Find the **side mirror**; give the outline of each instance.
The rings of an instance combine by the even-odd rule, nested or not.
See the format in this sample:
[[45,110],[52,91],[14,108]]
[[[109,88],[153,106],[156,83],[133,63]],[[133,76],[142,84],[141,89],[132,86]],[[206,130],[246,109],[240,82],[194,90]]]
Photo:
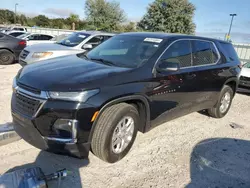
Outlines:
[[179,63],[173,62],[169,62],[169,60],[163,59],[165,60],[161,60],[156,69],[158,70],[156,71],[163,72],[175,72],[179,70],[180,68]]
[[82,48],[86,50],[89,50],[93,48],[92,44],[84,44]]

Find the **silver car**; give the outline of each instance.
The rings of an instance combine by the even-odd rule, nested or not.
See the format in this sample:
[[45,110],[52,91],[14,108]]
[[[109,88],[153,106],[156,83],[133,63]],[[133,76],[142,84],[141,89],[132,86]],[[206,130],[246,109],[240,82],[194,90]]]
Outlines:
[[26,47],[21,53],[19,57],[19,63],[23,66],[36,62],[44,60],[58,57],[72,54],[76,54],[84,52],[90,50],[103,42],[108,39],[115,35],[116,34],[109,33],[105,33],[97,31],[83,31],[81,32],[75,32],[59,42],[46,44],[35,44],[31,46]]

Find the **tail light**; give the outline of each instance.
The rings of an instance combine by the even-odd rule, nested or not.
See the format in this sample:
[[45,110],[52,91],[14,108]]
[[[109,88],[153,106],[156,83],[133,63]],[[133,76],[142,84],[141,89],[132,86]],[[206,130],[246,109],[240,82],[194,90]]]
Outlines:
[[20,40],[18,44],[21,46],[26,46],[26,40],[21,40],[21,42]]

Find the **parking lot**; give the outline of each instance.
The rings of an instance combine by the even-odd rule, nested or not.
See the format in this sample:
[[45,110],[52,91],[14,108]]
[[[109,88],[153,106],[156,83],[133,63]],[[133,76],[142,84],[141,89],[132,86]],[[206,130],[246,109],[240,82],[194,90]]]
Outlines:
[[[175,187],[250,187],[250,113],[250,95],[246,94],[236,94],[230,111],[226,117],[222,119],[213,119],[202,113],[194,113],[164,124],[145,134],[138,134],[135,143],[130,152],[124,159],[114,164],[109,164],[102,161],[91,154],[88,160],[81,160],[40,151],[22,140],[6,145],[0,147],[0,175],[12,169],[26,167],[35,165],[41,167],[46,173],[65,168],[73,172],[69,177],[64,180],[61,187],[73,187],[77,188],[84,187]],[[12,79],[20,68],[21,65],[15,64],[8,66],[0,66],[0,124],[11,123],[10,103]]]

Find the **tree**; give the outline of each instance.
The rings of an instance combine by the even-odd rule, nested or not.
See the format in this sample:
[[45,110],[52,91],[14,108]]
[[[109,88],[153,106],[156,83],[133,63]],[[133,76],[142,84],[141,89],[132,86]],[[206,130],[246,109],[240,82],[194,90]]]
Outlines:
[[105,0],[86,0],[85,7],[85,15],[86,13],[87,21],[91,24],[89,25],[94,25],[97,30],[114,31],[117,27],[120,24],[124,21],[126,17],[124,11],[120,8],[120,4],[118,2],[112,1],[114,2],[109,2]]
[[17,17],[18,23],[20,23],[22,25],[27,25],[27,19],[25,15],[23,14],[19,15],[21,16],[18,15]]
[[130,22],[128,23],[123,26],[124,33],[125,32],[129,32],[136,31],[136,24],[134,22]]
[[74,21],[75,23],[78,22],[80,20],[79,17],[79,15],[71,13],[69,17],[67,18],[69,22],[73,23]]
[[14,23],[14,12],[6,9],[5,10],[1,9],[0,10],[0,23],[11,24],[9,23]]
[[38,26],[47,27],[50,25],[50,19],[44,15],[39,15],[33,18],[33,20],[34,20],[36,25]]
[[151,31],[161,31],[171,33],[180,33],[193,34],[195,31],[195,24],[193,23],[193,19],[195,8],[195,6],[187,0],[156,0],[151,4],[149,6],[147,12],[143,17],[141,21],[138,24],[139,27],[144,30]]

